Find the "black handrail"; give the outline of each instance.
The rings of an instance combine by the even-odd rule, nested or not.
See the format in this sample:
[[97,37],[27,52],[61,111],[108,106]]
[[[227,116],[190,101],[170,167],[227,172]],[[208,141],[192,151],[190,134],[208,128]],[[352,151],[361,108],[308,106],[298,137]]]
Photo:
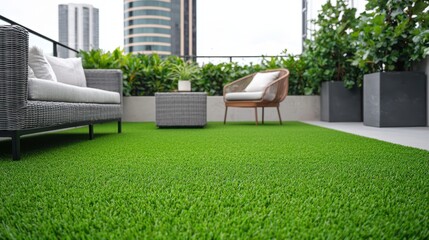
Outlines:
[[69,50],[79,53],[79,51],[61,43],[43,35],[37,32],[22,25],[17,23],[14,21],[7,18],[2,15],[0,15],[0,20],[1,20],[13,25],[17,25],[26,29],[28,32],[46,40],[52,42],[53,46],[53,54],[54,56],[58,56],[58,52],[57,50],[58,46],[60,46]]
[[228,58],[230,62],[234,62],[231,60],[234,58],[243,58],[241,59],[250,58],[264,58],[283,57],[289,57],[286,55],[257,55],[253,56],[249,55],[244,56],[240,55],[230,56],[207,56],[189,55],[184,55],[180,56],[177,56],[186,60],[191,60],[195,61],[196,59],[203,58],[209,58],[207,59],[214,58]]
[[[0,20],[2,20],[13,25],[17,25],[22,27],[24,28],[29,32],[37,36],[53,43],[53,55],[56,56],[58,55],[57,47],[60,46],[69,50],[79,53],[79,51],[52,39],[41,34],[20,24],[1,15],[0,16]],[[289,57],[285,55],[268,55],[246,56],[242,56],[238,55],[234,56],[207,56],[189,55],[186,55],[182,56],[178,56],[186,60],[191,60],[195,61],[197,59],[206,58],[210,59],[211,58],[225,58],[229,59],[230,62],[233,62],[233,58],[243,58],[241,59],[250,58],[261,58],[268,57],[266,58],[279,57]]]

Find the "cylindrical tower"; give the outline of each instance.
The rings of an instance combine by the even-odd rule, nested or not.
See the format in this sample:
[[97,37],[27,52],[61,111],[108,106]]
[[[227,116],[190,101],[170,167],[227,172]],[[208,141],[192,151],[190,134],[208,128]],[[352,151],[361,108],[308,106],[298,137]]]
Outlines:
[[124,0],[124,45],[126,53],[136,53],[149,54],[156,53],[160,55],[172,55],[171,44],[171,0]]

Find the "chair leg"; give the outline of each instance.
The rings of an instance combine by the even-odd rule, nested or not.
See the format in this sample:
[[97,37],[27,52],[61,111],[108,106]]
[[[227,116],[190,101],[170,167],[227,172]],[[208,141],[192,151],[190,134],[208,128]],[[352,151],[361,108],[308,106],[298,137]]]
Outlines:
[[282,121],[280,112],[279,107],[280,106],[277,106],[277,110],[279,118],[280,124],[281,125],[282,125]]
[[255,107],[255,115],[256,125],[258,125],[258,120],[257,107]]
[[122,133],[122,121],[120,121],[122,120],[118,121],[118,133]]
[[93,140],[94,136],[94,133],[93,124],[89,124],[89,139],[92,140]]
[[20,137],[18,133],[14,133],[14,135],[12,137],[12,159],[15,160],[19,160],[20,158]]
[[264,107],[262,107],[262,124],[264,124]]
[[227,112],[228,108],[226,105],[225,109],[224,120],[224,124],[226,124]]

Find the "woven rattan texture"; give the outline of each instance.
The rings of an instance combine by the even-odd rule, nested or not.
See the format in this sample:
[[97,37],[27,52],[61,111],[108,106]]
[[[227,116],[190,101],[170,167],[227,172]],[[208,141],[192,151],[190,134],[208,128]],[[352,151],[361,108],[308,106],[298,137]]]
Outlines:
[[25,122],[23,117],[27,100],[27,88],[28,54],[28,33],[24,28],[17,26],[0,26],[0,130],[18,129],[25,127]]
[[112,119],[120,119],[122,115],[121,112],[121,106],[118,104],[99,104],[77,103],[55,102],[33,101],[28,101],[27,107],[25,109],[25,129],[39,128],[42,127],[50,127],[65,124],[69,124],[79,122],[87,122]]
[[155,93],[156,111],[156,122],[157,126],[162,127],[192,127],[190,126],[200,127],[205,126],[207,122],[207,93],[191,93]]
[[85,69],[85,75],[87,82],[87,87],[96,88],[109,91],[118,92],[122,93],[122,81],[118,81],[118,79],[122,79],[122,71],[115,69],[98,70],[92,69]]

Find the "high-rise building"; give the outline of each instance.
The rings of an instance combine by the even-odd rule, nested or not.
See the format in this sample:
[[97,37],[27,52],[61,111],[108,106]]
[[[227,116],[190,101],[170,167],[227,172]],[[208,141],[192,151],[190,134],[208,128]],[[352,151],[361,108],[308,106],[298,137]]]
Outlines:
[[[85,4],[61,4],[58,6],[59,22],[59,42],[77,50],[84,50],[99,49],[99,10],[91,5]],[[58,51],[59,56],[64,58],[68,57],[75,56],[75,53],[64,48],[60,47]]]
[[196,55],[196,0],[124,0],[124,44],[126,53],[136,53],[149,54],[156,53],[160,55],[168,55],[189,56]]

